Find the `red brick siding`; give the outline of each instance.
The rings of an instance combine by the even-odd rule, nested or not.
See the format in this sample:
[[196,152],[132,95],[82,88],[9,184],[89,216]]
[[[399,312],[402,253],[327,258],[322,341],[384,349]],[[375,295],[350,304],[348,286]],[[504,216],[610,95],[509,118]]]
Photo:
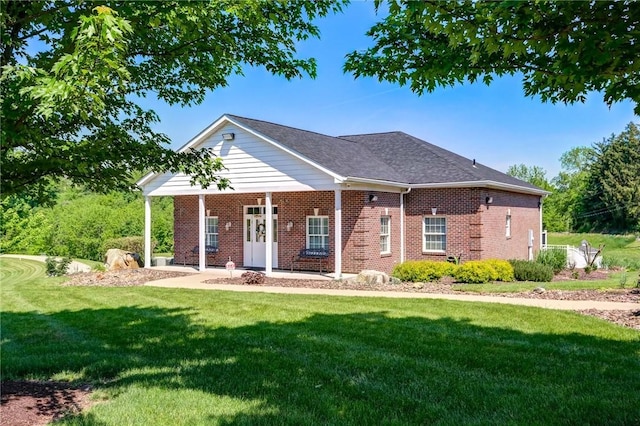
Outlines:
[[[539,234],[538,197],[476,188],[454,189],[415,189],[405,196],[405,219],[406,259],[423,259],[444,260],[447,255],[462,255],[463,260],[487,258],[527,258],[527,231],[532,228],[537,239]],[[400,259],[400,194],[362,191],[342,191],[342,272],[357,272],[364,269],[374,269],[389,272]],[[334,223],[334,191],[319,191],[315,192],[285,192],[272,194],[272,204],[278,206],[278,268],[290,269],[292,260],[306,244],[306,217],[314,214],[313,208],[319,208],[319,215],[329,216],[330,255],[327,268],[333,270],[335,258]],[[210,265],[223,266],[230,256],[238,266],[243,266],[243,206],[257,204],[256,198],[264,198],[264,193],[211,195],[205,197],[205,208],[210,210],[210,215],[219,217],[219,253]],[[175,263],[197,263],[197,258],[189,253],[198,243],[198,196],[175,196],[174,202]],[[447,218],[447,250],[444,254],[422,253],[422,224],[424,215],[431,215],[434,207],[438,209],[436,214]],[[384,215],[386,208],[391,219],[391,255],[380,255],[380,217]],[[512,239],[505,239],[506,208],[511,208],[512,224]],[[318,270],[317,262],[306,262],[296,268]],[[488,209],[485,201],[487,195],[494,198]],[[379,197],[375,202],[369,202],[370,193]],[[287,232],[286,225],[291,221],[293,228]],[[224,225],[231,222],[231,228],[227,231]]]
[[[479,190],[474,188],[455,188],[453,189],[414,189],[405,197],[406,221],[405,231],[406,237],[406,259],[418,259],[445,260],[448,255],[462,255],[462,260],[481,259],[481,231],[479,212]],[[437,209],[436,217],[445,217],[447,229],[447,247],[445,253],[435,253],[423,252],[423,217],[432,215],[432,207]]]
[[[483,235],[482,242],[482,258],[523,259],[528,259],[528,231],[533,229],[534,239],[534,253],[539,249],[540,225],[539,219],[540,211],[538,205],[540,196],[522,194],[493,190],[487,190],[482,193],[482,204],[481,211]],[[506,217],[509,209],[511,214],[511,238],[506,238]],[[486,204],[486,197],[492,197],[492,204]]]
[[[373,269],[383,271],[391,271],[393,267],[400,259],[400,195],[396,193],[371,192],[363,191],[343,191],[343,240],[344,244],[343,265],[343,272],[358,272],[364,269]],[[386,208],[390,217],[391,233],[391,254],[380,254],[380,217],[386,215]],[[375,195],[379,198],[373,202],[369,202],[369,195]]]

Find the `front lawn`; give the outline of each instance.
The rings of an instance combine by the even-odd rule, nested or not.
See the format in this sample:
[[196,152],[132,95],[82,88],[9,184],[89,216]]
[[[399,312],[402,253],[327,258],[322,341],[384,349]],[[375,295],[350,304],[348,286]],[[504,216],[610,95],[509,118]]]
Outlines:
[[395,424],[640,424],[640,332],[574,313],[515,306],[435,300],[332,297],[165,289],[148,287],[63,287],[60,279],[43,278],[44,264],[0,257],[2,328],[1,370],[3,379],[42,379],[71,380],[93,383],[100,401],[87,412],[59,424],[94,425],[331,424],[350,425]]

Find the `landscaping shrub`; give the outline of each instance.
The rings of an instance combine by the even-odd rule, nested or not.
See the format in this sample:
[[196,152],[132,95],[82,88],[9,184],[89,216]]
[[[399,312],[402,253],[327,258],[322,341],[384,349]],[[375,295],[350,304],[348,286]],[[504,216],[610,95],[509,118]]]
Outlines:
[[509,260],[509,262],[512,266],[514,271],[514,276],[517,281],[550,282],[553,278],[554,274],[553,269],[551,266],[531,261],[519,260]]
[[46,272],[48,276],[61,276],[66,274],[68,267],[72,260],[68,257],[61,258],[59,260],[53,257],[47,257],[45,261],[46,267]]
[[536,258],[536,262],[541,264],[550,266],[552,269],[555,275],[567,267],[567,254],[566,250],[562,249],[549,249],[547,250],[541,250],[538,254]]
[[491,282],[496,273],[491,264],[485,261],[468,261],[458,267],[454,274],[455,279],[460,282],[477,284]]
[[495,272],[491,280],[496,281],[509,282],[514,281],[514,270],[512,265],[508,261],[499,259],[488,259],[481,262],[488,264]]
[[251,271],[247,271],[242,274],[241,277],[243,279],[243,283],[247,285],[251,285],[262,284],[265,282],[265,274],[258,272]]
[[445,276],[452,276],[458,266],[452,263],[439,261],[419,260],[407,261],[397,265],[394,267],[391,276],[405,282],[428,282],[437,281]]

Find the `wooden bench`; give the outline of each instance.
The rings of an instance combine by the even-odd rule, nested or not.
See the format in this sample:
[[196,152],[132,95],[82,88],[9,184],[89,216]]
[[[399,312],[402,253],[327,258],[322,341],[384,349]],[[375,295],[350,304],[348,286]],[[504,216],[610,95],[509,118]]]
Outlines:
[[318,248],[311,249],[309,248],[302,248],[298,254],[292,256],[291,265],[291,272],[293,272],[295,264],[300,262],[309,261],[313,261],[317,260],[319,262],[320,274],[323,270],[322,266],[324,261],[325,265],[329,256],[329,252],[328,249]]
[[[199,245],[196,245],[192,250],[185,252],[183,260],[183,266],[186,265],[186,259],[189,254],[194,257],[194,262],[198,259],[199,255]],[[205,256],[207,259],[210,255],[214,259],[219,250],[217,246],[213,246],[207,245],[205,248]],[[206,260],[205,263],[206,265]]]

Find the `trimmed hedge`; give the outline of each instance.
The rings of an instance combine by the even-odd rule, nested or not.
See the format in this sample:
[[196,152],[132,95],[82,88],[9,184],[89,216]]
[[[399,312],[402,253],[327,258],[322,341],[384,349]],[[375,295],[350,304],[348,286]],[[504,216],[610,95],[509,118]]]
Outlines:
[[496,274],[496,272],[488,262],[484,261],[467,261],[456,270],[454,277],[457,281],[467,283],[477,284],[491,282]]
[[507,260],[497,259],[489,259],[482,261],[494,269],[495,273],[492,277],[492,281],[496,281],[509,282],[514,281],[514,270],[511,264]]
[[443,276],[450,276],[455,278],[458,282],[473,283],[484,283],[494,281],[514,281],[514,273],[513,268],[508,261],[497,259],[489,259],[478,261],[469,261],[459,265],[448,262],[439,261],[419,260],[407,261],[394,267],[391,275],[395,278],[407,282],[431,282],[440,280]]
[[519,260],[509,260],[509,262],[512,266],[514,271],[514,276],[517,281],[549,282],[553,279],[554,273],[553,269],[551,266],[531,261]]
[[404,262],[395,266],[391,275],[399,280],[407,282],[428,282],[437,281],[446,276],[452,276],[457,268],[458,266],[452,263],[439,261],[419,260],[413,260]]

